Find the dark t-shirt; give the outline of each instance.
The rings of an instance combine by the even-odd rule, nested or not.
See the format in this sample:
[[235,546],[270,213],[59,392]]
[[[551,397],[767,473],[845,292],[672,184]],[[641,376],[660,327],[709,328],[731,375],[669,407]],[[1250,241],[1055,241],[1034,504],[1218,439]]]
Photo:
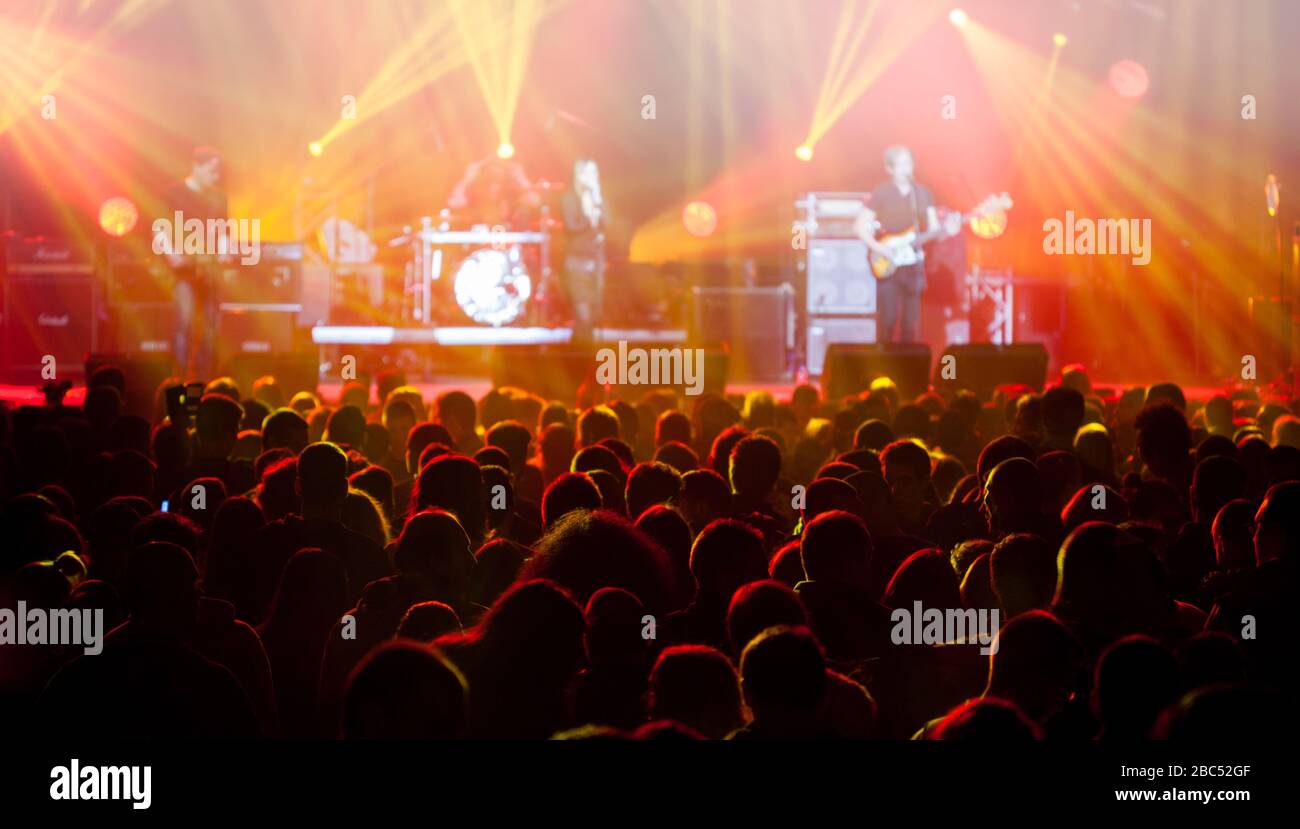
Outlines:
[[[181,180],[170,185],[164,193],[165,215],[161,217],[171,224],[176,222],[175,212],[179,211],[181,224],[179,229],[174,228],[171,245],[175,247],[174,241],[178,236],[182,243],[182,248],[172,252],[184,253],[183,244],[186,237],[185,223],[192,219],[198,219],[206,223],[208,220],[228,218],[228,206],[225,191],[215,190],[205,193],[198,193],[192,190]],[[205,274],[210,274],[210,269],[204,270],[197,262],[188,260],[184,264],[174,267],[173,271],[177,278],[196,285],[202,285],[210,281],[200,278]],[[205,224],[204,238],[206,246],[207,233]]]
[[168,186],[164,194],[164,202],[168,212],[162,217],[170,221],[174,221],[174,212],[179,210],[183,214],[182,220],[197,218],[205,221],[211,219],[224,219],[228,217],[227,197],[224,191],[216,190],[206,193],[198,193],[192,190],[181,180]]
[[899,233],[913,226],[919,231],[925,229],[927,208],[934,206],[933,197],[926,187],[914,183],[912,191],[903,196],[892,181],[888,181],[873,190],[867,205],[876,215],[881,227],[879,234],[888,234]]

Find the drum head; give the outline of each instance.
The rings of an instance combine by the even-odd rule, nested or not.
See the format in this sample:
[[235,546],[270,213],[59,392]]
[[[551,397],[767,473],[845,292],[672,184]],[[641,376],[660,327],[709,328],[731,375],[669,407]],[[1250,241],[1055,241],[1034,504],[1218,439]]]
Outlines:
[[478,323],[496,326],[505,325],[521,317],[531,292],[531,280],[524,266],[518,245],[499,249],[487,248],[476,250],[461,262],[454,280],[453,289],[457,303],[468,317]]

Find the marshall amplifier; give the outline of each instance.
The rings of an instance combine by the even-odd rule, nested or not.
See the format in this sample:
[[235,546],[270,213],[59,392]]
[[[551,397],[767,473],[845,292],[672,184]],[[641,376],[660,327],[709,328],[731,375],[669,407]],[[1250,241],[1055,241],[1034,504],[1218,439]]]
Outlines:
[[75,275],[88,277],[93,275],[95,267],[94,254],[89,246],[68,239],[37,236],[8,239],[4,245],[5,274],[10,278],[23,276],[30,277],[53,275]]
[[242,306],[271,305],[275,306],[300,305],[302,296],[301,282],[304,248],[302,243],[261,243],[258,262],[244,265],[238,261],[224,269],[221,297],[221,303]]
[[95,281],[91,276],[61,273],[52,275],[11,275],[4,282],[3,355],[5,372],[16,382],[38,382],[47,355],[54,358],[57,377],[82,373],[85,356],[96,348],[95,325]]
[[84,357],[96,346],[94,256],[90,246],[69,239],[36,236],[4,239],[4,260],[3,317],[0,321],[0,339],[3,345],[3,369],[14,382],[38,382],[47,356],[54,357],[57,376],[80,375],[84,368]]

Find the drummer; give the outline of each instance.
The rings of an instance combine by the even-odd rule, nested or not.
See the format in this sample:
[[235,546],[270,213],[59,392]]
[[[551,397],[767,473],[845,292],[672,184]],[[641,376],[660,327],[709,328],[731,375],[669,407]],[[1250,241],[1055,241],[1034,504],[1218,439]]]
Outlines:
[[490,155],[470,163],[447,199],[448,207],[465,216],[470,224],[509,227],[520,227],[526,225],[541,203],[540,195],[529,181],[522,166],[515,161]]

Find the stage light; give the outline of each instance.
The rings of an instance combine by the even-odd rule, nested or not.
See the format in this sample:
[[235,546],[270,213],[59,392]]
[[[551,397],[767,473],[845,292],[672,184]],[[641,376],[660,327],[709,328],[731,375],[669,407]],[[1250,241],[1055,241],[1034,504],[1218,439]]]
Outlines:
[[690,234],[701,238],[710,236],[717,227],[717,217],[716,212],[712,206],[706,202],[700,201],[689,202],[684,208],[682,215],[682,221],[685,228]]
[[964,28],[967,24],[969,20],[967,13],[963,10],[959,8],[955,8],[950,11],[948,18],[950,23],[958,28]]
[[1062,48],[1068,44],[1068,37],[1063,33],[1058,32],[1054,34],[1052,39],[1053,43],[1056,48]]
[[1142,97],[1149,88],[1149,77],[1144,66],[1136,61],[1128,59],[1118,61],[1111,66],[1108,75],[1109,82],[1115,92],[1123,98],[1134,99]]
[[806,162],[811,160],[813,156],[813,150],[811,146],[805,144],[800,146],[795,150],[795,154],[798,159]]
[[515,149],[511,143],[507,142],[502,142],[498,147],[495,154],[501,159],[509,159],[513,157],[515,153]]
[[311,156],[316,157],[320,157],[323,152],[323,146],[321,142],[313,141],[308,146],[308,150]]
[[135,226],[139,217],[138,209],[132,201],[124,197],[110,197],[102,203],[99,212],[99,223],[102,230],[109,235],[115,237],[122,237],[131,231]]

